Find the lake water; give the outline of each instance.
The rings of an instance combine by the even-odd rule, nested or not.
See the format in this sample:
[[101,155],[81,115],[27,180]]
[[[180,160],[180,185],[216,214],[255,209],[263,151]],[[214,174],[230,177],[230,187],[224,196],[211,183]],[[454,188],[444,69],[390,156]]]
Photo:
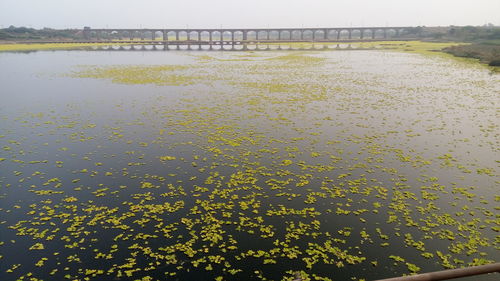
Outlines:
[[[291,280],[300,274],[306,280],[368,280],[499,261],[499,116],[500,76],[482,67],[446,58],[380,50],[287,52],[75,51],[0,53],[0,280]],[[480,280],[494,280],[493,276],[483,276]]]

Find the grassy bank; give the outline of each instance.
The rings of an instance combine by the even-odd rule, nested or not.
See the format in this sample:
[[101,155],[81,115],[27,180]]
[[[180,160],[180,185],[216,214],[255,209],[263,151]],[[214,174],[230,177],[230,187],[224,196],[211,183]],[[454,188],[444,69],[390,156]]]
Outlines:
[[453,55],[459,57],[478,59],[480,62],[485,63],[491,66],[500,67],[500,42],[485,42],[483,43],[478,43],[467,45],[454,46],[448,47],[443,50],[445,52]]

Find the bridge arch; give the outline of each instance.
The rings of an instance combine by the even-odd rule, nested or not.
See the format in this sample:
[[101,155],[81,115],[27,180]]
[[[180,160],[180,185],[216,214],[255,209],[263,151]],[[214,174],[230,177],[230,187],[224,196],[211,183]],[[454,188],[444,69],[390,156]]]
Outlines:
[[374,30],[374,34],[373,38],[376,39],[383,39],[384,37],[385,32],[384,29],[376,29]]
[[387,29],[386,32],[386,37],[388,38],[392,38],[396,37],[397,33],[398,33],[396,29],[390,28],[391,29]]
[[280,30],[279,33],[279,39],[282,40],[291,40],[291,31],[287,30]]
[[302,35],[302,31],[300,30],[292,30],[291,32],[292,38],[292,40],[302,40],[303,36]]
[[222,37],[221,41],[232,41],[233,36],[233,32],[232,31],[225,30],[221,31],[222,33]]
[[176,40],[181,41],[187,41],[188,39],[188,32],[183,30],[182,31],[178,31],[176,34]]
[[222,41],[222,31],[211,31],[212,41]]
[[359,29],[354,29],[350,30],[350,35],[349,39],[361,39],[361,35],[362,31]]
[[232,32],[233,36],[233,41],[243,41],[244,39],[244,31],[238,30]]
[[276,40],[280,39],[280,32],[277,30],[270,30],[269,33],[268,39],[271,40]]
[[205,30],[200,30],[199,32],[199,36],[201,41],[211,41],[211,39],[210,32]]
[[302,39],[305,40],[312,40],[313,38],[313,34],[315,33],[311,30],[303,30],[302,33]]
[[313,40],[322,40],[326,39],[326,35],[324,30],[314,30],[313,33]]
[[259,30],[257,33],[257,40],[265,40],[269,38],[269,32],[264,30]]
[[176,32],[174,31],[170,31],[172,30],[168,31],[167,29],[166,34],[166,39],[168,40],[172,40],[172,41],[176,40]]
[[197,31],[190,31],[187,35],[187,40],[194,41],[199,41],[199,32]]
[[339,32],[339,39],[349,39],[350,37],[351,31],[347,29],[341,29]]
[[248,30],[250,31],[246,31],[247,42],[248,41],[255,41],[257,37],[255,36],[257,36],[257,32],[253,30]]
[[362,38],[367,39],[373,38],[373,36],[374,34],[372,29],[363,29],[362,32]]
[[327,38],[328,40],[332,40],[337,39],[339,34],[338,34],[339,32],[335,29],[331,29],[327,31]]
[[152,31],[152,38],[150,39],[155,40],[159,39],[164,40],[163,35],[163,31],[157,30],[156,31]]

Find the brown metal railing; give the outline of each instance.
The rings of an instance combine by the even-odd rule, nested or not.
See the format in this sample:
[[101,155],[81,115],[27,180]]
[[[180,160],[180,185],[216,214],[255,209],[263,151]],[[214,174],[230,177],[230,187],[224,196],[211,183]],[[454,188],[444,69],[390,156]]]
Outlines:
[[500,271],[500,262],[486,265],[446,270],[415,275],[410,276],[398,277],[386,279],[376,280],[379,281],[432,281],[447,280],[451,279],[471,276],[497,272],[498,274]]

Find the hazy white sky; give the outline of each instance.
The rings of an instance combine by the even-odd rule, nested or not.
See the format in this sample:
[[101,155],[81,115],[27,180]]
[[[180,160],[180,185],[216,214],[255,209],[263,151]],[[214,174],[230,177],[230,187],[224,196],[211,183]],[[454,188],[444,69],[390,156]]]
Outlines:
[[86,25],[95,28],[145,28],[149,27],[174,28],[188,28],[250,27],[329,27],[352,26],[412,26],[423,25],[427,26],[468,25],[482,25],[486,23],[500,24],[500,0],[329,0],[182,0],[178,1],[168,0],[0,0],[0,26],[5,27],[12,25],[19,26],[65,28],[81,28]]

